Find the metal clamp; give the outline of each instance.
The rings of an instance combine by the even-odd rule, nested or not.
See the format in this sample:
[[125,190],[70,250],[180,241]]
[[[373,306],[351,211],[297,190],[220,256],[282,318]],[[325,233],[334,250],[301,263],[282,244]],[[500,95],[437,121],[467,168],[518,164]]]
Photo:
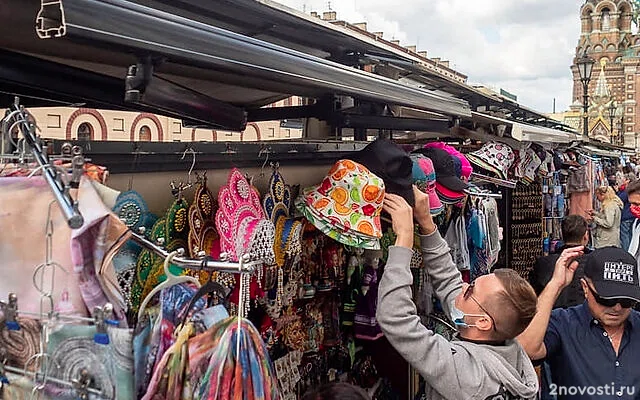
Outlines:
[[90,391],[89,390],[91,385],[93,381],[93,377],[90,374],[85,368],[80,371],[80,376],[72,381],[74,390],[76,391],[76,395],[78,399],[83,400],[88,400]]
[[110,343],[107,326],[118,326],[119,322],[113,319],[113,307],[109,302],[102,307],[94,307],[94,321],[96,329],[96,333],[94,335],[94,341],[96,344],[107,345]]
[[10,293],[8,297],[8,303],[0,302],[0,307],[4,314],[4,324],[6,329],[14,331],[20,330],[20,326],[17,320],[18,312],[18,299],[16,293]]

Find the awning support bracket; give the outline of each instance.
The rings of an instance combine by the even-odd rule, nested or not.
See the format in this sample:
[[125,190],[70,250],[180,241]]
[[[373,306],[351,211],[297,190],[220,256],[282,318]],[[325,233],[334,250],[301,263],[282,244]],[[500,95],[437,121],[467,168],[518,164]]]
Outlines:
[[66,25],[65,14],[62,0],[41,0],[41,6],[35,21],[37,35],[41,39],[47,39],[65,36],[66,32]]

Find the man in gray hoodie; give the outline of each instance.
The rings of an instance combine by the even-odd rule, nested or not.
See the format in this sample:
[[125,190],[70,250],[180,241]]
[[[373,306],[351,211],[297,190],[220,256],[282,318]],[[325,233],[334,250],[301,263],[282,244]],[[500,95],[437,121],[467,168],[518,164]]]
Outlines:
[[[529,358],[514,338],[526,328],[536,312],[536,294],[528,283],[512,270],[498,270],[494,273],[480,277],[470,284],[463,283],[461,276],[451,258],[447,244],[441,237],[430,215],[428,196],[415,188],[415,209],[411,208],[402,197],[391,194],[385,195],[384,210],[390,214],[397,239],[395,245],[390,247],[388,259],[379,287],[377,319],[386,337],[393,346],[420,374],[427,381],[427,399],[467,400],[474,399],[483,400],[536,399],[538,392],[538,378]],[[410,270],[413,242],[414,215],[420,227],[423,258],[436,295],[459,329],[458,337],[450,342],[425,327],[421,322],[412,299],[412,275]]]

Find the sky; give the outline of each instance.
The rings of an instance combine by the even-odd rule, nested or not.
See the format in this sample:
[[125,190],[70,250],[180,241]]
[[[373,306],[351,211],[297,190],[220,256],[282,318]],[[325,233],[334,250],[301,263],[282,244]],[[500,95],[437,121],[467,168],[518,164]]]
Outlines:
[[288,6],[307,13],[314,11],[321,13],[330,9],[338,13],[338,19],[354,23],[367,21],[369,32],[383,32],[386,40],[399,40],[402,46],[417,45],[419,51],[428,51],[428,56],[449,60],[451,67],[467,75],[469,84],[481,84],[496,90],[503,89],[518,96],[518,103],[541,112],[552,112],[554,97],[556,101],[556,112],[566,110],[571,101],[572,83],[570,68],[580,33],[579,9],[584,0],[337,0],[275,0]]

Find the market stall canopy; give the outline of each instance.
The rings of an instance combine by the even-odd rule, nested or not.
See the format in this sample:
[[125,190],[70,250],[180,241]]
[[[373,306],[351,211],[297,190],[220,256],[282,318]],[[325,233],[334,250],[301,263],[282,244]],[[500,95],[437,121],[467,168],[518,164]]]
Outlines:
[[584,145],[579,147],[588,154],[595,155],[612,158],[618,158],[622,156],[622,152],[618,150],[613,150],[601,148],[594,145]]
[[[408,85],[315,56],[237,33],[162,10],[123,0],[64,0],[44,2],[43,7],[38,0],[5,0],[0,7],[0,17],[12,23],[0,25],[0,57],[17,52],[28,56],[35,70],[40,60],[52,61],[50,66],[75,68],[105,85],[103,92],[112,94],[120,86],[122,98],[101,97],[96,87],[84,87],[73,81],[70,69],[60,76],[48,76],[51,85],[61,86],[60,78],[69,77],[69,89],[60,92],[60,96],[81,103],[115,103],[111,108],[145,109],[167,115],[181,114],[196,123],[207,123],[224,128],[240,130],[246,121],[244,110],[263,106],[290,95],[317,98],[339,95],[348,96],[361,100],[434,111],[451,116],[470,116],[469,104],[465,101]],[[42,79],[36,88],[12,69],[12,79],[0,74],[0,91],[13,93],[28,87],[31,97],[38,97],[38,89],[48,85]],[[51,93],[39,93],[41,98],[54,99]],[[84,98],[85,91],[93,93],[94,98]],[[187,6],[186,2],[175,2],[176,6]],[[210,116],[222,118],[223,124]]]
[[504,126],[503,132],[508,132],[510,137],[518,141],[523,142],[554,143],[570,143],[579,140],[580,136],[575,132],[549,128],[517,122],[473,111],[471,121],[481,123],[492,124],[498,126]]

